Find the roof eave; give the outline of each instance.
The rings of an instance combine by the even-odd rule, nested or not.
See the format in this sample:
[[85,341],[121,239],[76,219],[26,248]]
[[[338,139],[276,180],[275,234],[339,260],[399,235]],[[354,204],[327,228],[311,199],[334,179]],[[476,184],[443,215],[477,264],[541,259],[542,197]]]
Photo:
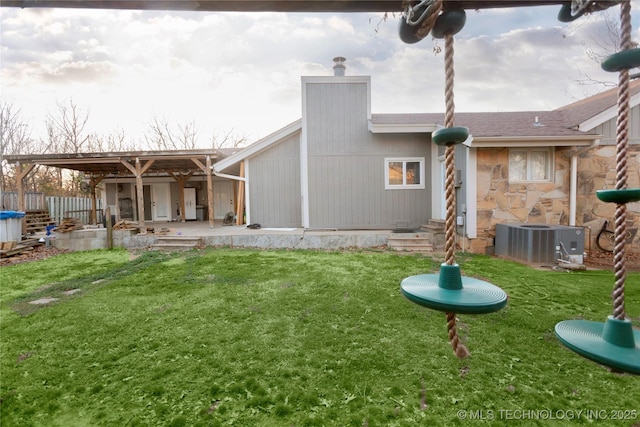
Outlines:
[[506,147],[523,146],[530,147],[577,146],[589,146],[602,138],[602,135],[597,135],[592,134],[588,135],[564,136],[515,136],[493,137],[472,137],[467,145],[472,148],[497,148]]
[[436,123],[410,124],[403,124],[373,123],[370,119],[368,122],[368,130],[373,133],[388,134],[415,133],[431,133],[443,126]]
[[215,173],[219,173],[232,166],[267,149],[269,147],[286,137],[302,130],[302,120],[299,119],[258,141],[216,163],[212,166]]

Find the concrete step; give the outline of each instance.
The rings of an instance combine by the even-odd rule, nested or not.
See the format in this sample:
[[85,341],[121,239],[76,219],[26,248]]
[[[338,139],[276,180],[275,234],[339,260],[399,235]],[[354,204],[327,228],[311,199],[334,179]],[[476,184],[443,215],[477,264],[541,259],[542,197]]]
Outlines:
[[399,251],[422,252],[433,252],[433,245],[428,236],[423,233],[406,233],[408,235],[403,235],[404,233],[388,237],[387,242],[387,246],[392,249]]
[[203,246],[202,238],[194,236],[162,236],[152,245],[152,249],[169,251],[188,250],[201,247]]

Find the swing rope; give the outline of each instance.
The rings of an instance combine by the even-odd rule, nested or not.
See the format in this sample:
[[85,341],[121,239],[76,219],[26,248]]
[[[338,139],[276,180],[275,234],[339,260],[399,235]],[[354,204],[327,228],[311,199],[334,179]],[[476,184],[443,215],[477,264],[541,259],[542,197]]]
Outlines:
[[[445,151],[445,190],[446,208],[445,231],[445,263],[448,265],[455,265],[455,214],[456,201],[455,198],[455,149],[454,144],[447,144]],[[453,59],[454,53],[454,42],[453,35],[445,34],[445,128],[450,128],[454,126],[455,109],[454,98],[454,63]],[[454,352],[458,358],[463,359],[470,355],[469,350],[461,343],[457,333],[456,320],[456,314],[448,312],[446,314],[449,340],[452,346]]]
[[[616,134],[616,190],[624,190],[627,186],[628,136],[630,103],[629,70],[625,68],[619,71],[618,108],[618,116]],[[615,283],[612,296],[614,308],[613,313],[614,319],[625,320],[624,289],[626,277],[625,255],[626,233],[626,203],[617,203],[615,213],[614,262]],[[631,35],[631,8],[630,1],[621,3],[621,52],[632,48]]]

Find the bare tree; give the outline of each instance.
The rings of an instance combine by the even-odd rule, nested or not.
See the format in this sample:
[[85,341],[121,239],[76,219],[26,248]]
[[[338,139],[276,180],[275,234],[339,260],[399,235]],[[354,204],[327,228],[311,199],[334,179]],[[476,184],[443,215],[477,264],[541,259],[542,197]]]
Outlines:
[[89,149],[93,152],[116,152],[135,151],[136,149],[135,145],[126,141],[124,130],[119,129],[103,136],[99,135],[91,135],[89,142]]
[[85,130],[89,117],[89,110],[83,111],[70,99],[66,103],[58,102],[57,105],[58,110],[56,115],[49,113],[46,123],[48,134],[50,138],[49,152],[54,153],[79,153],[88,149],[90,136]]
[[0,173],[0,192],[10,189],[15,189],[15,169],[4,160],[5,155],[29,154],[29,149],[35,149],[30,133],[30,128],[24,121],[21,116],[21,110],[16,108],[10,103],[0,101],[0,160],[1,164]]
[[195,123],[192,121],[172,127],[169,123],[166,118],[159,118],[155,115],[149,125],[149,132],[145,137],[146,141],[150,148],[160,150],[191,150],[197,148],[197,129]]
[[[90,150],[91,135],[85,130],[89,118],[89,114],[88,110],[82,110],[71,98],[66,103],[58,102],[57,105],[58,109],[57,114],[49,114],[46,121],[47,137],[46,152],[58,154],[63,153],[71,153],[75,154]],[[68,173],[70,179],[65,180],[65,175],[61,169],[56,169],[55,176],[56,185],[60,192],[70,195],[75,195],[80,193],[79,184],[80,181],[78,172],[72,171]]]
[[[590,37],[588,42],[583,42],[582,44],[588,57],[599,64],[606,60],[608,56],[620,50],[622,38],[620,27],[620,18],[616,16],[612,10],[599,11],[595,18],[602,16],[605,28],[603,32],[600,33],[600,37]],[[595,79],[586,73],[582,72],[584,78],[577,81],[583,85],[602,85],[606,87],[614,87],[618,83],[614,81],[604,81]],[[636,72],[630,71],[630,79],[640,78],[640,73],[636,68]],[[633,48],[638,47],[639,43],[637,40],[632,40]],[[584,17],[581,19],[588,19],[588,17]]]
[[210,140],[211,147],[216,149],[227,148],[237,148],[245,146],[247,142],[247,138],[246,135],[238,135],[232,130],[224,132],[215,131]]

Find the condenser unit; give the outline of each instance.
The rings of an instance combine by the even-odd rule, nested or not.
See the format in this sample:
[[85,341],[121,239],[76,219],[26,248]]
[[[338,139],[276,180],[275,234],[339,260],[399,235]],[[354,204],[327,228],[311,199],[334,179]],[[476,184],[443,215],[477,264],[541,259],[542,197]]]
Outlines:
[[495,255],[523,261],[529,264],[555,264],[558,259],[579,264],[583,264],[584,250],[584,228],[558,225],[532,224],[520,223],[496,224]]

